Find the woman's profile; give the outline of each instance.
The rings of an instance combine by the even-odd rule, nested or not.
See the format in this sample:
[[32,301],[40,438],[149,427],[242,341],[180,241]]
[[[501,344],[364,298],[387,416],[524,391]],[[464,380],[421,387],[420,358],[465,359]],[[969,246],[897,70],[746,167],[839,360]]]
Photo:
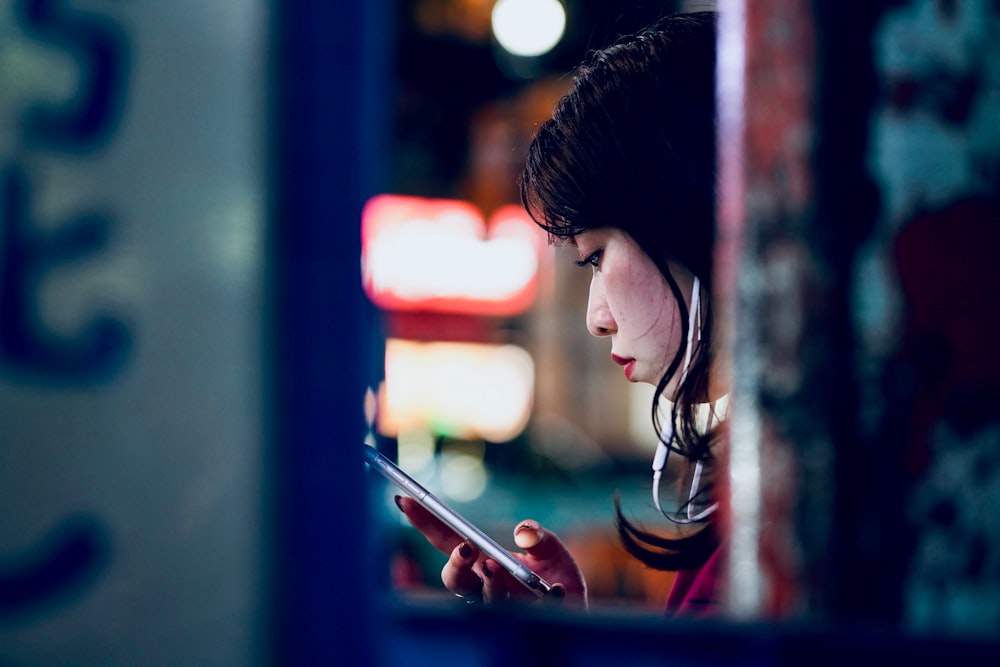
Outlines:
[[[648,383],[656,388],[650,415],[659,438],[651,444],[653,503],[663,513],[662,525],[648,529],[631,521],[621,507],[616,507],[618,534],[627,552],[652,568],[679,572],[665,608],[668,614],[710,614],[718,603],[723,539],[718,523],[715,475],[724,444],[728,381],[712,299],[716,196],[715,149],[715,14],[707,12],[669,16],[588,56],[576,71],[571,90],[557,103],[550,119],[540,125],[531,144],[520,184],[522,204],[553,241],[574,249],[578,266],[590,273],[590,290],[585,322],[590,333],[609,341],[609,362],[622,365],[623,381]],[[441,575],[445,586],[455,594],[493,599],[526,595],[503,571],[407,497],[396,503],[428,540],[449,556]],[[568,603],[587,605],[586,583],[577,564],[560,539],[533,520],[517,524],[513,534],[523,562],[547,580]],[[669,458],[684,462],[678,498],[660,486],[660,477]]]

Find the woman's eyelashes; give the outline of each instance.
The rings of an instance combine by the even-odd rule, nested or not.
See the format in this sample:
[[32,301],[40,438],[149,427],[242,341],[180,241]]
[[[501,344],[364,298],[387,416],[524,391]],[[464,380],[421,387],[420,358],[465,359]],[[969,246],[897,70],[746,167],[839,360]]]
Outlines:
[[576,266],[581,267],[587,267],[588,265],[594,268],[594,269],[599,268],[602,250],[596,250],[583,259],[575,262]]

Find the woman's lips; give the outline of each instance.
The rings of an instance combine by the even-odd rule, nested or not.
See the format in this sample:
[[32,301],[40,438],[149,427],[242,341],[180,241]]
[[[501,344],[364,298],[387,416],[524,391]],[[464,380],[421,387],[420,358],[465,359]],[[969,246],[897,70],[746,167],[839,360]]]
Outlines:
[[630,382],[635,363],[635,359],[620,357],[614,354],[612,354],[613,361],[618,364],[624,366],[624,373],[627,378]]

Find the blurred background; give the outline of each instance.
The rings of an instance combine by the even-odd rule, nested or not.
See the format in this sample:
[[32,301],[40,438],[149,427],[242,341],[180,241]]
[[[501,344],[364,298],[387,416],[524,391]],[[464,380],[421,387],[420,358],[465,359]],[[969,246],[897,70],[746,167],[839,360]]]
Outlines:
[[[712,664],[770,664],[875,654],[925,664],[947,659],[990,663],[1000,631],[999,309],[994,291],[1000,175],[998,10],[993,4],[911,0],[847,7],[842,3],[550,0],[230,0],[219,2],[124,0],[0,0],[0,666],[339,664],[498,664],[607,663],[654,664],[668,645],[679,659]],[[583,324],[588,278],[565,252],[548,245],[519,210],[516,179],[535,125],[548,117],[584,54],[673,11],[716,7],[726,16],[721,46],[720,298],[740,323],[736,366],[743,417],[733,464],[733,515],[749,577],[733,577],[730,620],[696,627],[659,619],[671,578],[628,560],[613,534],[613,494],[635,520],[652,523],[648,473],[652,448],[651,389],[629,385]],[[519,519],[536,518],[568,541],[586,574],[595,611],[588,616],[458,608],[438,583],[443,558],[400,520],[389,488],[363,467],[355,445],[366,438],[505,545]],[[542,647],[532,656],[512,655],[520,639]]]

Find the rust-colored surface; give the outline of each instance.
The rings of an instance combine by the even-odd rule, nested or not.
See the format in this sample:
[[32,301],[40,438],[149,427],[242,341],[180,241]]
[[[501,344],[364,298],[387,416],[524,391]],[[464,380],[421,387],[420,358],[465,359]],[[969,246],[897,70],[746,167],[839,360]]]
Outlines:
[[[733,560],[755,559],[759,585],[755,599],[741,599],[739,613],[771,618],[787,618],[809,610],[808,569],[813,568],[830,516],[815,516],[815,530],[805,541],[798,512],[803,495],[803,468],[831,447],[822,402],[808,400],[818,363],[808,350],[817,344],[814,310],[827,307],[816,273],[815,250],[804,232],[811,222],[814,193],[812,162],[815,59],[814,20],[808,3],[772,1],[745,3],[745,64],[742,150],[723,143],[723,192],[720,257],[720,290],[733,289],[730,309],[735,326],[733,458],[734,502],[732,510],[735,529],[749,530],[739,522],[756,521],[757,554],[732,553]],[[757,513],[748,512],[741,504],[753,502],[738,485],[757,483]],[[726,161],[742,160],[741,183],[734,183]],[[744,584],[735,578],[749,575],[733,570],[733,586]],[[829,497],[820,494],[818,507],[828,503]],[[731,201],[741,197],[742,210]],[[831,472],[819,466],[820,476]]]

